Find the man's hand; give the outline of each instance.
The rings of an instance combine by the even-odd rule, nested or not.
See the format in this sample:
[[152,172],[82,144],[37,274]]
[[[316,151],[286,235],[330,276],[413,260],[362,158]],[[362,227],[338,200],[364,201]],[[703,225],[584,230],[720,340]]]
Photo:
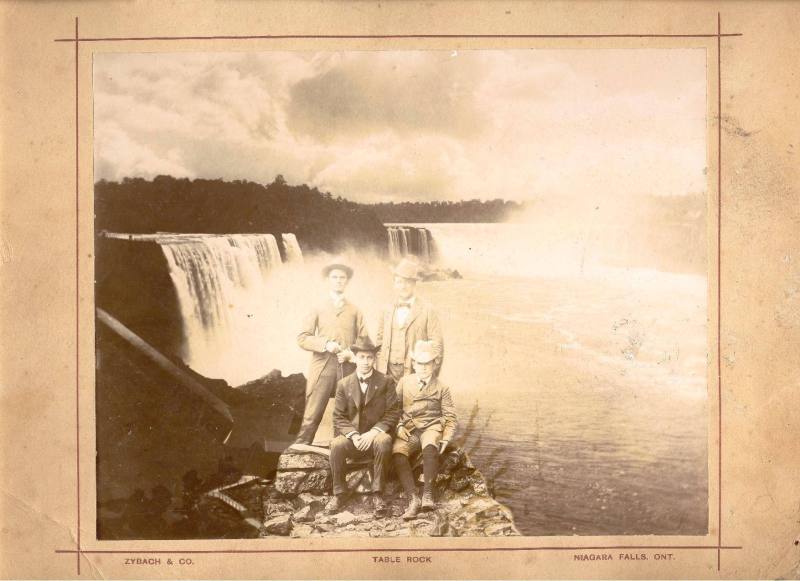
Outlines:
[[354,436],[353,441],[359,451],[365,452],[369,450],[372,445],[373,441],[376,436],[378,432],[375,430],[370,430],[358,436]]
[[339,353],[341,351],[341,347],[339,345],[336,341],[328,340],[325,346],[325,350],[330,353],[335,354]]
[[439,442],[439,454],[442,454],[447,447],[448,443],[448,441],[445,441],[443,440]]
[[347,362],[352,361],[354,355],[350,349],[345,349],[337,352],[337,359],[339,363]]
[[396,436],[404,440],[408,440],[408,436],[407,431],[403,424],[399,424],[395,430]]

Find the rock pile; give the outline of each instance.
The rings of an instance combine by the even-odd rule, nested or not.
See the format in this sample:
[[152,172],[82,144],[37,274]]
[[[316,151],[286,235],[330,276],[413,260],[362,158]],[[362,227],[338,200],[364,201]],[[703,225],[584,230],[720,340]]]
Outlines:
[[324,537],[472,536],[497,536],[518,535],[511,512],[489,495],[484,477],[472,464],[464,451],[460,449],[448,453],[444,458],[437,482],[437,508],[433,511],[420,513],[418,517],[409,521],[400,518],[408,503],[394,477],[389,479],[385,496],[389,509],[386,516],[375,518],[370,496],[371,468],[363,464],[353,464],[346,478],[351,492],[349,500],[343,511],[332,515],[323,514],[324,507],[330,497],[331,476],[327,456],[313,453],[284,453],[279,460],[276,478],[266,491],[263,502],[264,523],[259,532],[259,536]]

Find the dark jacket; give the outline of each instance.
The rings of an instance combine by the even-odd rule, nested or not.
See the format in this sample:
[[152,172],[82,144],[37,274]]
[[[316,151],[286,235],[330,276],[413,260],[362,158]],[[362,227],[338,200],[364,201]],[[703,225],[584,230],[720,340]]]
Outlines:
[[398,400],[394,381],[380,372],[373,370],[362,409],[361,405],[362,394],[356,373],[352,373],[337,383],[333,421],[335,435],[345,435],[353,431],[364,433],[374,426],[391,435],[398,422],[400,415],[400,404]]

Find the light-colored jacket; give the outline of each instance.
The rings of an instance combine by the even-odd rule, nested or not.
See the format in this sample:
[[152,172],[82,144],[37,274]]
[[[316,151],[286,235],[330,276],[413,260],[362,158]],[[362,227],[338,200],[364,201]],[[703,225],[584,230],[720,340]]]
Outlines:
[[[411,353],[415,344],[419,340],[433,341],[433,348],[437,358],[437,366],[440,366],[444,355],[444,347],[442,331],[439,319],[435,311],[430,304],[416,296],[404,326],[405,375],[411,373],[412,369]],[[380,347],[376,357],[376,369],[382,373],[387,373],[391,349],[392,327],[395,316],[396,307],[394,304],[383,312],[379,322],[376,344]]]
[[[449,388],[436,377],[432,377],[429,383],[420,391],[417,377],[415,373],[403,377],[397,384],[397,395],[402,407],[399,426],[408,431],[415,429],[439,431],[441,435],[439,440],[451,441],[457,427],[457,417]],[[403,430],[398,430],[398,437],[403,437]]]
[[320,375],[327,364],[338,365],[335,354],[328,353],[325,349],[327,341],[332,340],[338,342],[342,349],[348,349],[355,341],[357,337],[367,337],[368,334],[362,313],[357,307],[345,300],[343,306],[337,310],[333,305],[333,301],[329,299],[316,307],[307,315],[303,322],[301,331],[297,338],[298,345],[305,350],[313,352],[308,375],[306,394],[310,394]]

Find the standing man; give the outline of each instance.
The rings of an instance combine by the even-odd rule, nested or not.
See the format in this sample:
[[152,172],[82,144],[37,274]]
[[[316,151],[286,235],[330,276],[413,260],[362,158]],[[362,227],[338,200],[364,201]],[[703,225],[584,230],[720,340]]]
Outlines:
[[377,370],[392,377],[397,381],[404,376],[412,372],[412,364],[411,351],[416,342],[421,340],[431,341],[436,362],[435,366],[437,371],[441,364],[444,352],[443,338],[439,320],[432,306],[415,295],[417,281],[420,279],[418,263],[404,258],[393,270],[394,280],[393,284],[396,296],[396,302],[382,314],[378,327],[377,340],[379,347],[376,366]]
[[355,342],[356,338],[368,335],[361,311],[345,299],[344,291],[353,274],[353,269],[339,260],[323,268],[322,273],[327,281],[330,295],[305,318],[302,329],[297,338],[298,345],[312,354],[306,389],[306,402],[304,416],[295,444],[311,445],[329,400],[333,393],[337,381],[350,374],[356,366],[351,362],[353,355],[348,347]]
[[[402,378],[397,386],[397,395],[402,409],[396,437],[393,444],[393,461],[398,477],[409,500],[409,505],[402,517],[407,520],[415,518],[420,510],[432,510],[435,506],[434,489],[439,467],[439,455],[445,450],[457,427],[457,418],[449,388],[434,375],[435,350],[432,341],[417,341],[412,354],[415,372]],[[422,455],[424,482],[423,495],[420,501],[409,458],[421,451]]]
[[397,424],[400,414],[394,380],[373,369],[376,348],[366,336],[358,340],[350,349],[355,355],[356,371],[337,383],[333,417],[335,437],[331,443],[330,460],[334,495],[324,510],[328,515],[337,512],[343,507],[348,493],[345,476],[347,458],[373,458],[373,478],[372,483],[373,503],[376,516],[386,514],[387,506],[383,496],[392,450],[392,432]]

